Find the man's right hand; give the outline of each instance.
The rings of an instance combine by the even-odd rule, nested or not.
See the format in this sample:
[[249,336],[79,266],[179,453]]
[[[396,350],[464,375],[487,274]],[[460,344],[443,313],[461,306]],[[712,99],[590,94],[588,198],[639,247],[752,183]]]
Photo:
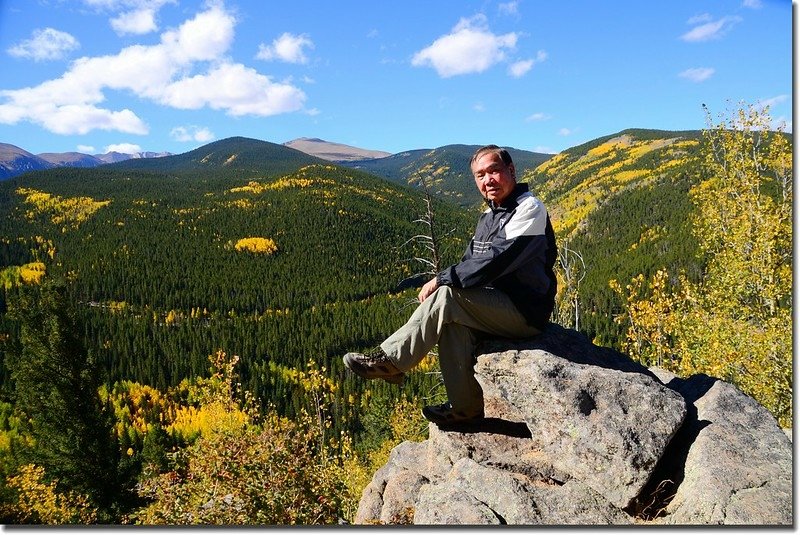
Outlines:
[[434,293],[439,286],[436,276],[422,287],[418,295],[418,299],[420,303],[424,302],[432,293]]

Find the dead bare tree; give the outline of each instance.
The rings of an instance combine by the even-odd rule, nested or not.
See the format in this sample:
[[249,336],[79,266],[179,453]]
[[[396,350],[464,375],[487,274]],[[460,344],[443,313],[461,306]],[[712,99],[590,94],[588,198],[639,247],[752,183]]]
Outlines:
[[421,183],[423,187],[425,208],[423,213],[412,222],[423,225],[423,230],[410,238],[402,244],[400,248],[404,248],[411,244],[415,244],[422,252],[417,254],[413,257],[405,260],[407,262],[414,262],[422,266],[421,270],[408,277],[405,281],[418,282],[425,282],[434,276],[442,269],[443,247],[443,239],[454,232],[454,228],[441,235],[438,232],[432,196],[426,179],[422,179]]
[[580,285],[586,274],[586,265],[581,253],[569,247],[569,241],[558,249],[558,262],[561,288],[560,297],[557,302],[557,320],[559,324],[579,330],[580,313],[579,302],[579,293]]

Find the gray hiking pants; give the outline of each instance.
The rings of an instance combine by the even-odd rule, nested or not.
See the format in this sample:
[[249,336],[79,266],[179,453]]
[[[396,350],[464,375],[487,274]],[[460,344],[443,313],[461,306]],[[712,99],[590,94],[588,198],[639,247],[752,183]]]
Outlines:
[[382,349],[401,371],[409,371],[420,362],[438,342],[439,348],[439,361],[448,398],[454,409],[471,414],[483,408],[483,396],[481,388],[474,376],[475,352],[479,332],[510,338],[524,338],[540,334],[540,330],[527,324],[524,318],[506,294],[498,290],[487,288],[461,289],[441,286],[418,306],[408,321],[380,345]]

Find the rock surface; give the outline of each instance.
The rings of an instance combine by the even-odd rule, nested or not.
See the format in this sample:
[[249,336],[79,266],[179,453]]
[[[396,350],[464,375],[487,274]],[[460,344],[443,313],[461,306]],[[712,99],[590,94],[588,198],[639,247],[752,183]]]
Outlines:
[[729,383],[701,375],[682,380],[660,369],[649,370],[617,352],[593,345],[580,333],[552,325],[541,336],[525,341],[490,341],[483,344],[474,370],[484,392],[486,419],[478,424],[441,428],[431,423],[427,441],[400,443],[364,490],[355,521],[360,524],[563,525],[710,525],[792,525],[792,443],[766,410]]

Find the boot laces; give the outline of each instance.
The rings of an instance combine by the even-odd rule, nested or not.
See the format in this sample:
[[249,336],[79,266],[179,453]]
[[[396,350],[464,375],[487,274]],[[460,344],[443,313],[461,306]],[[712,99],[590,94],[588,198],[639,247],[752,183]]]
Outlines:
[[378,348],[369,352],[365,354],[361,360],[365,364],[378,364],[387,362],[388,358],[382,349]]

